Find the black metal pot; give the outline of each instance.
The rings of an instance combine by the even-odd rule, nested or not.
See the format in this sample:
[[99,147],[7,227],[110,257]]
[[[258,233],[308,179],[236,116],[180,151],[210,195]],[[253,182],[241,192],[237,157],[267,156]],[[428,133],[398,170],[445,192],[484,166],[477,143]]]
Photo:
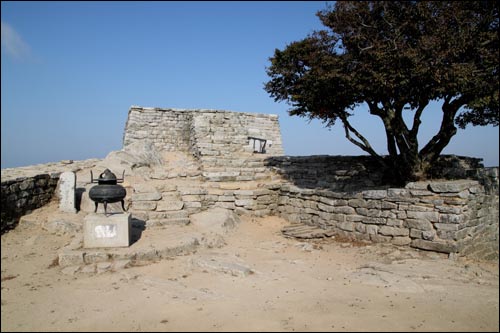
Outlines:
[[98,184],[90,189],[89,193],[89,197],[95,202],[95,213],[98,207],[98,203],[104,203],[104,208],[105,214],[107,214],[107,203],[121,202],[123,211],[125,211],[124,203],[124,199],[126,195],[126,191],[124,187],[116,183],[119,182],[123,182],[123,176],[122,179],[117,179],[115,175],[108,169],[101,173],[98,179],[94,181],[93,175],[91,170],[91,183],[97,182]]

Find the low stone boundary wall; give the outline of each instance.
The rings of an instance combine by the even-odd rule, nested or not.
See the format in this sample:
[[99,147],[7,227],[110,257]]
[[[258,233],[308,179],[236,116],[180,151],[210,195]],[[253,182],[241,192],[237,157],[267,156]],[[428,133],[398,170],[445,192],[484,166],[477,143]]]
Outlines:
[[358,189],[365,189],[377,186],[382,184],[383,173],[379,165],[369,156],[342,156],[314,155],[312,156],[273,156],[266,159],[265,165],[281,176],[282,178],[291,183],[302,188],[326,188],[338,191],[350,191]]
[[61,161],[15,168],[8,168],[2,169],[1,178],[1,216],[0,225],[2,234],[11,229],[15,228],[21,216],[28,214],[33,210],[41,207],[50,202],[54,195],[59,179],[60,174],[65,171],[71,171],[76,172],[81,169],[95,165],[100,159],[90,159],[81,161],[65,160]]
[[[470,168],[468,164],[461,168],[474,179],[428,181],[409,183],[404,189],[380,185],[377,173],[363,157],[317,157],[274,157],[268,160],[268,166],[283,176],[281,180],[276,179],[267,183],[257,181],[252,189],[237,183],[204,182],[180,187],[166,183],[156,188],[137,188],[130,193],[131,213],[149,225],[162,224],[189,224],[189,215],[214,207],[221,207],[233,210],[237,213],[255,216],[278,215],[292,222],[299,222],[331,231],[338,236],[354,240],[367,240],[375,242],[384,242],[421,249],[485,259],[498,259],[499,213],[498,168]],[[49,202],[54,195],[60,172],[47,173],[46,169],[32,167],[25,170],[17,169],[2,174],[2,203],[1,232],[14,228],[21,216]],[[28,174],[24,177],[19,177],[19,172],[39,170],[39,174]],[[95,164],[95,160],[81,162],[87,167]],[[77,171],[81,166],[76,162],[71,168]],[[66,163],[56,167],[70,169]]]
[[219,207],[232,210],[241,215],[265,216],[274,214],[277,208],[278,197],[281,184],[277,183],[250,189],[242,189],[229,183],[223,184],[213,183],[205,184],[204,186],[192,187],[170,185],[158,186],[154,189],[150,188],[145,191],[141,188],[131,189],[131,204],[130,211],[135,219],[147,221],[146,225],[165,224],[187,224],[189,215],[201,212],[214,207]]
[[353,240],[367,240],[375,242],[388,242],[398,245],[405,245],[420,249],[448,253],[453,253],[486,259],[498,259],[498,238],[499,212],[498,193],[486,193],[483,185],[474,180],[460,180],[456,181],[424,182],[409,183],[405,188],[392,188],[351,192],[338,192],[321,189],[306,189],[287,184],[281,186],[276,213],[287,220],[321,227],[322,229],[333,230],[337,235]]
[[59,179],[59,173],[41,174],[30,177],[21,177],[11,180],[1,182],[1,232],[2,234],[8,230],[13,229],[17,224],[20,217],[48,203],[52,198]]

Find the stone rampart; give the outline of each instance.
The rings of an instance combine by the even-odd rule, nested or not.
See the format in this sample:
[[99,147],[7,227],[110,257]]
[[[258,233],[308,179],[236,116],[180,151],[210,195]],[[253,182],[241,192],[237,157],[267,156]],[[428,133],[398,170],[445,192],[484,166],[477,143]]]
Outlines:
[[152,108],[134,106],[130,108],[123,140],[124,147],[138,141],[151,141],[159,151],[190,151],[197,157],[210,156],[224,156],[229,153],[233,154],[242,153],[252,153],[249,137],[257,137],[267,140],[266,151],[268,155],[283,155],[281,137],[277,116],[265,114],[236,112],[218,110],[190,109]]
[[176,109],[144,108],[132,106],[129,111],[123,139],[123,148],[138,141],[150,141],[160,151],[164,150],[169,151],[188,151],[190,148],[190,133],[193,113],[186,110]]

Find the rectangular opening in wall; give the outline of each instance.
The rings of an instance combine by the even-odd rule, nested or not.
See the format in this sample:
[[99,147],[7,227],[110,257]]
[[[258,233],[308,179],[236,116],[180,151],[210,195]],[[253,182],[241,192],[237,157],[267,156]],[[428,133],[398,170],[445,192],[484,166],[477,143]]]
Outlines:
[[266,149],[265,151],[267,140],[265,139],[253,137],[248,137],[249,143],[249,145],[253,147],[253,152],[256,153],[262,153],[262,154],[266,153]]

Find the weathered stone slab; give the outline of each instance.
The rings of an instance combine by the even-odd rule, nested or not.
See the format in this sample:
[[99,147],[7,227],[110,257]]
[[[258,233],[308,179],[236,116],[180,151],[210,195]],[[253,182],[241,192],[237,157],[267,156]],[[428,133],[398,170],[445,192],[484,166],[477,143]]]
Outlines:
[[333,230],[327,230],[314,226],[307,225],[302,223],[297,223],[282,227],[281,231],[285,237],[302,238],[323,238],[332,236],[334,234]]
[[451,193],[457,193],[462,191],[468,188],[477,186],[478,182],[477,181],[465,180],[456,180],[458,181],[436,182],[431,182],[429,185],[430,189],[434,192],[438,193],[442,193],[446,192]]
[[131,200],[134,201],[157,201],[161,199],[162,197],[162,195],[160,193],[156,192],[148,192],[146,193],[137,193],[133,194]]
[[457,248],[456,244],[449,242],[445,242],[429,241],[421,239],[413,239],[410,246],[426,250],[429,250],[438,252],[449,253],[456,252]]
[[47,222],[42,223],[42,228],[46,230],[51,233],[59,235],[68,234],[77,234],[81,232],[82,228],[82,223],[75,218],[71,219],[61,214],[59,214],[48,217]]
[[82,251],[73,251],[65,250],[58,254],[58,263],[60,267],[64,267],[71,266],[80,265],[84,264],[84,252]]
[[58,193],[59,201],[59,210],[63,212],[76,213],[75,203],[76,199],[75,191],[76,185],[76,176],[74,172],[64,172],[60,174],[59,183]]
[[367,190],[362,192],[364,200],[365,199],[381,199],[386,198],[388,194],[387,190]]
[[409,236],[409,229],[403,228],[399,228],[387,226],[381,226],[378,232],[383,235],[392,236]]
[[422,230],[422,231],[427,230],[433,230],[433,225],[428,220],[418,219],[406,219],[404,222],[404,226],[408,228]]
[[254,204],[254,200],[252,199],[239,199],[235,200],[235,205],[238,207],[252,206]]
[[109,247],[126,247],[130,245],[131,225],[131,216],[128,212],[123,214],[115,214],[107,216],[99,214],[89,214],[84,219],[84,248]]
[[197,266],[204,269],[207,269],[239,277],[245,277],[249,275],[254,274],[254,272],[251,268],[246,266],[243,264],[235,262],[230,262],[224,261],[224,257],[220,260],[212,257],[210,258],[206,258],[192,259],[191,262],[192,265]]
[[176,211],[181,210],[184,206],[184,202],[179,200],[175,201],[159,201],[156,208],[157,211]]

